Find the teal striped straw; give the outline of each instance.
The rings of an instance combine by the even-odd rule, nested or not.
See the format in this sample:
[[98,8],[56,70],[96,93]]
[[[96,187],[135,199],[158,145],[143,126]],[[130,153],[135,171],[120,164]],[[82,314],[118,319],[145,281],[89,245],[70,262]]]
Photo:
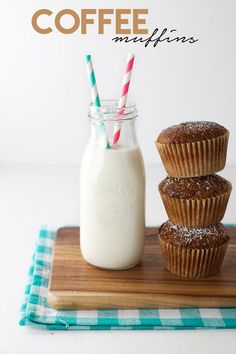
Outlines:
[[[92,98],[93,105],[96,107],[101,107],[101,104],[99,96],[96,82],[95,73],[93,67],[91,55],[86,55],[86,65],[87,73],[90,85],[90,89]],[[101,136],[103,144],[106,149],[110,149],[110,145],[106,135],[105,125],[104,122],[100,122],[99,128],[99,132]]]

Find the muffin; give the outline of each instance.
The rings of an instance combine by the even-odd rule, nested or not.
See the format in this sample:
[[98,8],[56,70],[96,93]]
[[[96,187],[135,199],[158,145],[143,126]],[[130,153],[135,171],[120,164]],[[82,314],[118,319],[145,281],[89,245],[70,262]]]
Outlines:
[[207,176],[184,178],[166,177],[159,185],[159,191],[167,213],[169,220],[176,224],[189,227],[204,227],[218,223],[223,219],[230,195],[232,188],[231,183],[217,174]]
[[229,241],[229,237],[226,230],[222,224],[220,223],[203,228],[190,228],[183,226],[179,226],[168,221],[159,228],[159,239],[166,266],[169,271],[179,276],[195,279],[209,276],[219,272]]
[[159,135],[155,142],[157,148],[160,154],[163,163],[168,175],[175,177],[192,177],[208,175],[221,171],[225,165],[227,151],[229,132],[225,127],[213,122],[197,121],[195,122],[187,122],[172,126],[162,131]]

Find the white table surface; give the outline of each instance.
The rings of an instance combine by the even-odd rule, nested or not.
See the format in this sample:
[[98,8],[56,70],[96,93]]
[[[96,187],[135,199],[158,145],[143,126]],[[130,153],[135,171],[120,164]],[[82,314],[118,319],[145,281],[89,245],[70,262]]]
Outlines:
[[[93,353],[100,354],[133,353],[190,354],[200,353],[209,354],[232,354],[236,352],[236,330],[222,330],[152,331],[47,331],[18,326],[20,304],[23,297],[26,276],[36,237],[39,227],[46,224],[54,227],[79,224],[79,196],[78,192],[79,172],[79,166],[67,165],[54,166],[50,165],[0,165],[0,201],[1,247],[0,268],[1,272],[0,331],[0,354],[71,353]],[[157,184],[165,175],[163,168],[156,166],[150,166],[146,168],[147,182],[147,207],[146,224],[150,226],[157,225],[166,220],[164,209],[157,191]],[[233,192],[224,221],[228,223],[236,222],[234,206],[236,201],[235,193]],[[236,167],[225,168],[222,174],[236,185]]]

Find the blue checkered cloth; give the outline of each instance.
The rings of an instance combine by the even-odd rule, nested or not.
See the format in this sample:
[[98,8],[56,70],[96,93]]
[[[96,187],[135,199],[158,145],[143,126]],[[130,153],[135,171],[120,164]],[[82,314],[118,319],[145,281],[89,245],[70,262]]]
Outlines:
[[34,255],[33,254],[32,263],[29,269],[28,280],[25,291],[24,301],[21,308],[21,316],[20,325],[25,326],[29,326],[52,330],[72,330],[76,329],[83,330],[105,330],[117,329],[121,330],[168,329],[201,329],[236,328],[236,308],[218,308],[210,309],[206,308],[192,309],[163,309],[133,310],[108,310],[68,311],[57,311],[49,306],[47,300],[47,296],[55,237],[55,232],[46,229],[42,229],[39,234]]

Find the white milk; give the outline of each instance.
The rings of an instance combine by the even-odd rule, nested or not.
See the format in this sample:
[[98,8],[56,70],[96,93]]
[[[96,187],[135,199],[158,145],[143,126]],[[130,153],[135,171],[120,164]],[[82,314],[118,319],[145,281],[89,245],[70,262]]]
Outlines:
[[125,269],[133,266],[139,262],[142,256],[144,247],[145,203],[145,178],[142,154],[139,147],[116,149],[105,149],[98,145],[90,143],[87,148],[84,154],[81,166],[80,179],[80,240],[82,255],[92,265],[104,268],[115,269]]

